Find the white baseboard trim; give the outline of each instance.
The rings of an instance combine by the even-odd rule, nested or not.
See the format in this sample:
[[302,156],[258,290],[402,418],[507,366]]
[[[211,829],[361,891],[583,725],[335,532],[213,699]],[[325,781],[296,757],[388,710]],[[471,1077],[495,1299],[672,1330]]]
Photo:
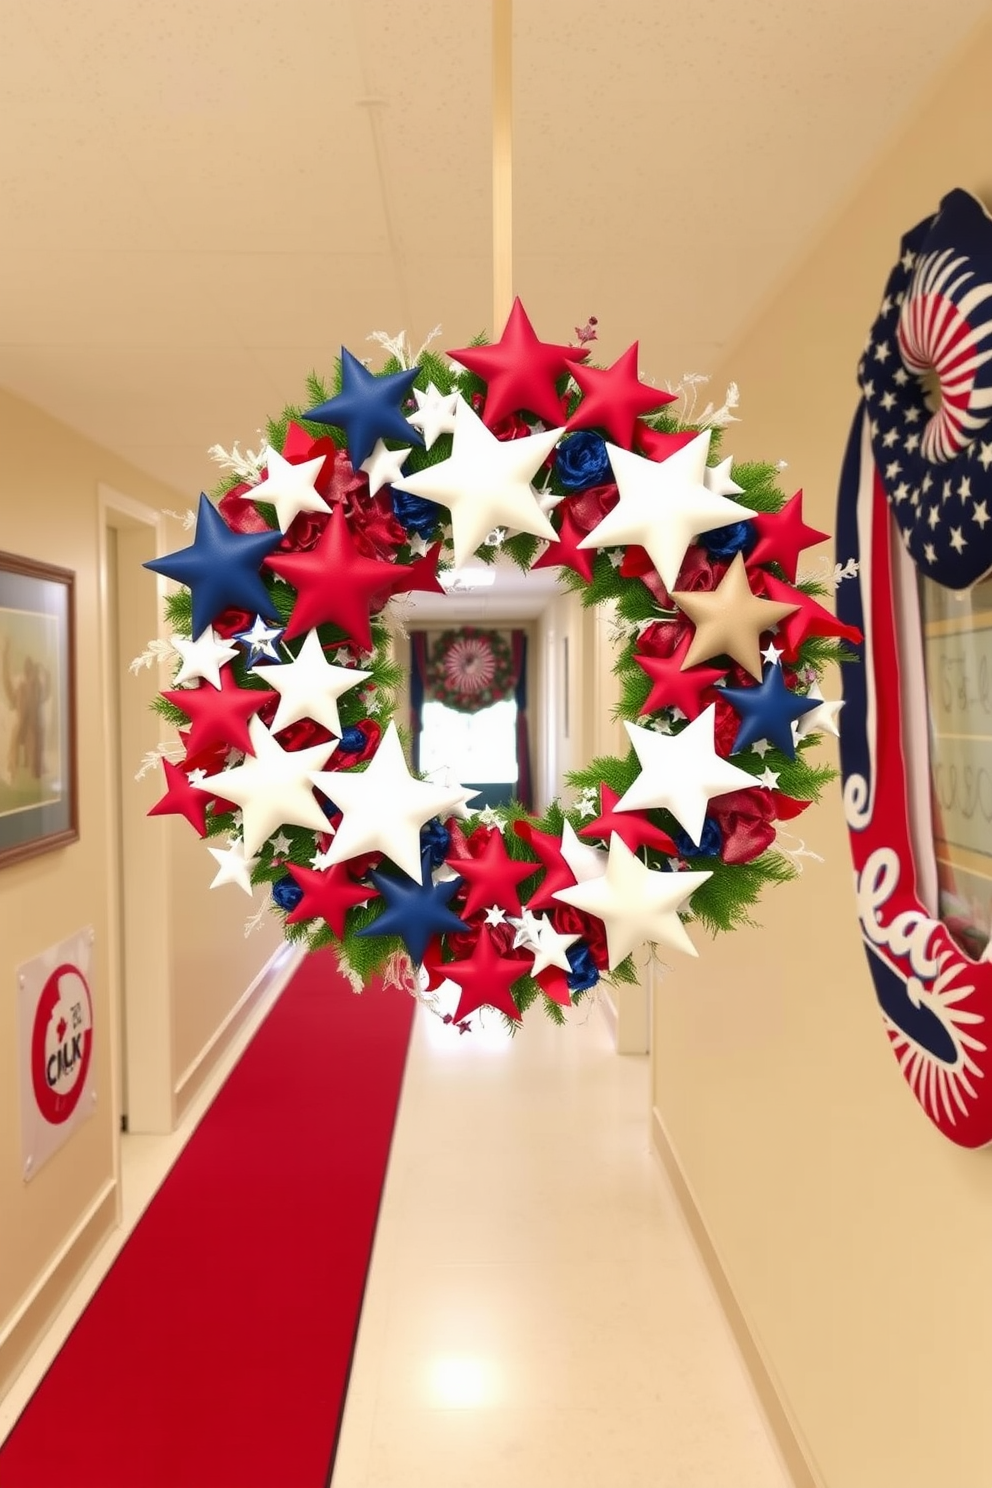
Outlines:
[[270,989],[278,978],[288,979],[301,957],[299,948],[284,942],[273,953],[215,1030],[195,1058],[182,1073],[174,1087],[174,1095],[179,1103],[190,1082],[195,1079],[254,1001],[264,992]]
[[673,1190],[684,1220],[712,1284],[719,1304],[734,1338],[771,1436],[795,1488],[826,1488],[825,1480],[814,1466],[809,1451],[801,1442],[800,1435],[756,1338],[737,1299],[658,1110],[655,1106],[652,1111],[652,1137],[654,1149]]
[[41,1299],[46,1289],[51,1285],[66,1262],[73,1258],[74,1253],[110,1200],[116,1200],[116,1179],[112,1177],[105,1181],[12,1312],[0,1328],[0,1357],[15,1333],[24,1322],[31,1310]]

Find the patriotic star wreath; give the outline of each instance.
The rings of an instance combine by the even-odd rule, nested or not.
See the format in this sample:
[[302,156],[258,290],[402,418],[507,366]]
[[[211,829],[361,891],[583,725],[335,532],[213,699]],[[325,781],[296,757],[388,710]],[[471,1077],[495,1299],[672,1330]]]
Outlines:
[[944,198],[938,211],[905,234],[859,369],[862,400],[856,413],[841,478],[838,511],[838,553],[858,567],[857,581],[838,590],[838,614],[864,633],[863,666],[846,669],[841,747],[844,800],[856,877],[860,925],[884,1028],[902,1073],[922,1109],[940,1132],[969,1149],[992,1143],[992,963],[969,956],[939,917],[934,825],[940,805],[931,797],[926,741],[930,737],[918,574],[950,590],[965,590],[992,572],[992,427],[992,221],[978,200],[957,189]]
[[[456,1023],[489,1006],[514,1023],[536,999],[554,1019],[601,978],[634,980],[632,953],[643,942],[696,955],[685,921],[724,931],[745,921],[763,886],[794,877],[796,864],[774,846],[777,828],[813,801],[833,772],[807,755],[839,705],[824,703],[817,681],[852,633],[816,600],[817,585],[796,580],[799,553],[825,536],[803,523],[801,491],[786,502],[772,465],[713,463],[720,431],[708,418],[675,417],[677,397],[638,380],[636,343],[608,369],[586,366],[592,321],[573,346],[540,342],[518,300],[501,337],[438,356],[425,349],[411,367],[404,342],[375,337],[393,353],[377,374],[344,349],[331,389],[311,376],[308,409],[287,408],[256,456],[224,456],[232,470],[211,500],[201,495],[193,545],[146,565],[181,586],[166,599],[177,667],[157,706],[179,729],[182,757],[163,760],[167,789],[152,813],[182,813],[206,839],[226,838],[214,883],[266,884],[289,940],[333,947],[356,988],[381,972],[431,997],[441,984],[457,991]],[[440,588],[439,567],[503,551],[525,570],[553,565],[586,604],[615,603],[619,641],[617,661],[630,754],[598,759],[568,779],[578,798],[535,819],[518,806],[477,812],[458,783],[418,780],[407,771],[392,710],[402,672],[393,661],[385,607],[394,595]]]

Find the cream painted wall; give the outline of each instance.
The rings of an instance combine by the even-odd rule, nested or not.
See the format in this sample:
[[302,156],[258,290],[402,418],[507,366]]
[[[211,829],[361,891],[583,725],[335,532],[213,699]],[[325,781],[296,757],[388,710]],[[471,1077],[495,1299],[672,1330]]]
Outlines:
[[[820,1483],[827,1488],[927,1488],[992,1482],[992,1416],[987,1407],[992,1371],[992,1152],[960,1152],[935,1133],[905,1088],[884,1036],[856,927],[847,842],[837,789],[799,824],[808,844],[827,858],[760,905],[761,928],[702,945],[699,962],[684,961],[656,990],[654,1066],[655,1107],[728,1280]],[[809,521],[832,529],[839,465],[856,402],[855,367],[903,231],[935,208],[942,194],[957,185],[981,194],[992,182],[992,30],[990,25],[868,179],[845,211],[714,377],[714,386],[740,381],[743,423],[732,427],[726,446],[737,456],[789,460],[788,489],[804,486]]]
[[[111,987],[115,940],[111,799],[100,617],[101,490],[106,487],[153,510],[187,505],[182,498],[23,402],[0,392],[0,548],[76,570],[76,601],[80,840],[76,844],[0,871],[0,975],[7,991],[0,1001],[0,1391],[68,1284],[87,1250],[113,1222],[117,1115],[112,1082],[114,1003]],[[241,932],[250,901],[235,888],[206,894],[212,868],[191,831],[172,821],[144,822],[143,813],[162,791],[158,780],[132,781],[138,760],[120,759],[124,812],[131,827],[164,859],[163,893],[156,910],[167,926],[159,941],[171,961],[163,985],[172,1002],[163,1017],[173,1042],[165,1080],[174,1088],[187,1064],[202,1050],[279,942],[273,925],[246,942]],[[96,1112],[28,1185],[21,1180],[15,968],[44,948],[87,923],[94,927],[94,1057],[98,1098]],[[123,707],[149,727],[144,703],[156,687],[151,673],[120,679]],[[32,1307],[30,1302],[66,1247],[65,1263]],[[187,541],[174,523],[166,539],[175,547]],[[155,581],[147,574],[153,614]]]

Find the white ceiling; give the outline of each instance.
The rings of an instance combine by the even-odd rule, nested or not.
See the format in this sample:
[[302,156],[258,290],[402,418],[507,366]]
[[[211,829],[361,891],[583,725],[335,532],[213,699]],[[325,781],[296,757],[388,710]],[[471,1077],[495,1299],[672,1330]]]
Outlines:
[[[446,348],[490,326],[490,11],[484,0],[209,0],[32,1],[0,13],[0,383],[172,485],[187,504],[217,477],[208,446],[253,443],[265,416],[302,397],[306,372],[329,368],[342,343],[367,356],[369,331],[406,329],[415,346],[439,320]],[[659,382],[715,365],[846,196],[988,12],[987,0],[953,0],[935,20],[932,0],[694,0],[680,7],[637,0],[518,0],[515,7],[514,282],[542,336],[563,341],[592,313],[600,320],[599,358],[610,359],[639,335],[642,372]]]

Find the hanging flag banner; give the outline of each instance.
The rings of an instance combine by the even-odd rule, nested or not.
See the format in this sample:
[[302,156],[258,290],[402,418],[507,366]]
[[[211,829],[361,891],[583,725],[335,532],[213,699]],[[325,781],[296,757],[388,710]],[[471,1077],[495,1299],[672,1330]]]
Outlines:
[[96,1095],[92,1063],[93,1013],[90,987],[93,933],[88,926],[18,967],[20,1092],[23,1178],[28,1182],[94,1110]]

